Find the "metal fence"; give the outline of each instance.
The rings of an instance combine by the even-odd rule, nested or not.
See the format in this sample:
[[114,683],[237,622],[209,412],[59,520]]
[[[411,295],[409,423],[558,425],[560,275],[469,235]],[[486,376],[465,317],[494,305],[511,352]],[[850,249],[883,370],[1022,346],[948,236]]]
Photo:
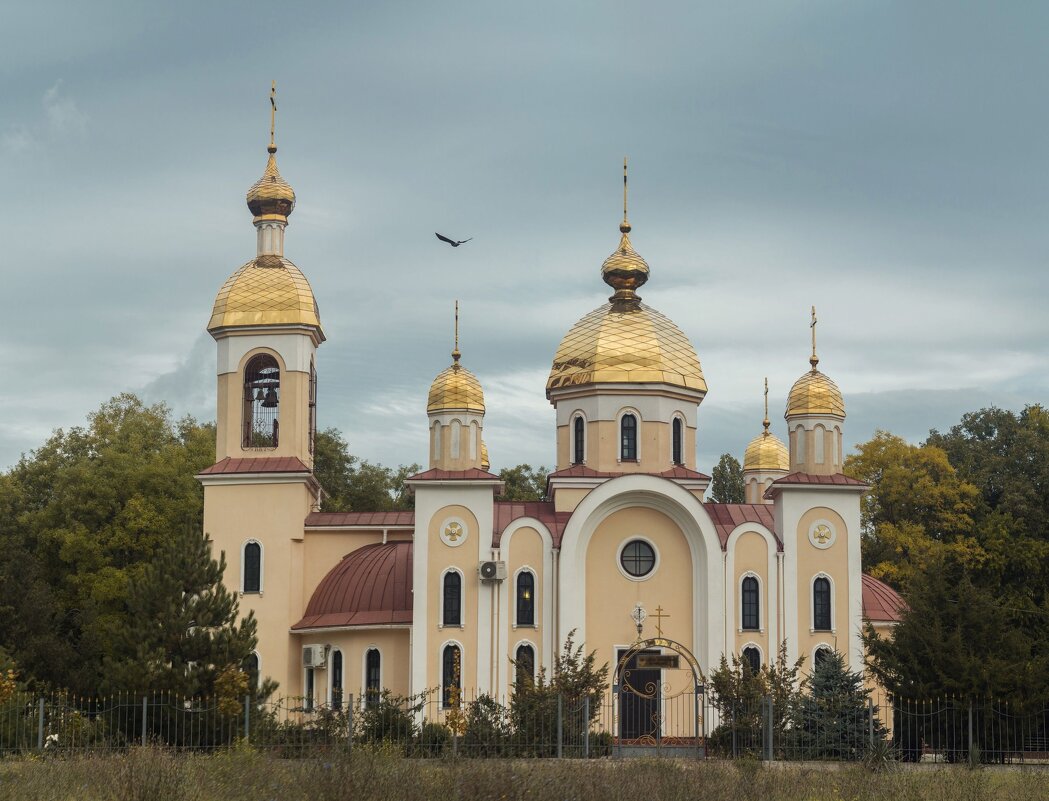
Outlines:
[[718,706],[701,694],[699,721],[686,713],[688,699],[681,700],[682,711],[666,700],[645,708],[647,730],[631,721],[634,699],[616,695],[573,697],[548,692],[498,699],[468,692],[451,699],[434,692],[407,699],[387,694],[337,698],[333,704],[318,704],[298,697],[261,701],[251,698],[186,698],[158,692],[79,697],[66,694],[15,694],[0,702],[0,753],[46,752],[67,753],[118,749],[154,743],[177,749],[206,751],[232,748],[243,742],[283,757],[305,756],[326,750],[380,745],[412,757],[598,758],[660,752],[681,756],[791,760],[859,760],[873,756],[914,761],[1049,762],[1049,708],[1019,708],[995,701],[972,699],[908,700],[840,705],[801,698],[781,710],[768,698]]

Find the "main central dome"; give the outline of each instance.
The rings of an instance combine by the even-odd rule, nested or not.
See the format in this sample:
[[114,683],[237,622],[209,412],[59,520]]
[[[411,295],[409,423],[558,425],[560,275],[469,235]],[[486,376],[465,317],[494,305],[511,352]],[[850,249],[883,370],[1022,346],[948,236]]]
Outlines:
[[631,303],[608,303],[592,311],[577,322],[563,339],[555,355],[546,386],[548,394],[551,390],[595,383],[662,383],[705,392],[707,388],[696,351],[683,333],[669,318],[639,301]]

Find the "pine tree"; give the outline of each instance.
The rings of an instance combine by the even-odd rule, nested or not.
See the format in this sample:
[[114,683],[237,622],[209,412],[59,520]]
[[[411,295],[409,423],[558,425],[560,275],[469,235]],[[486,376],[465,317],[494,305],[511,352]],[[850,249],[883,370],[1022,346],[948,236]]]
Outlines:
[[877,708],[867,703],[871,692],[865,688],[862,674],[848,670],[841,654],[834,652],[817,661],[807,684],[807,691],[798,703],[794,728],[800,755],[809,758],[859,760],[871,747],[871,727],[873,726],[874,742],[885,739],[886,731],[877,717]]

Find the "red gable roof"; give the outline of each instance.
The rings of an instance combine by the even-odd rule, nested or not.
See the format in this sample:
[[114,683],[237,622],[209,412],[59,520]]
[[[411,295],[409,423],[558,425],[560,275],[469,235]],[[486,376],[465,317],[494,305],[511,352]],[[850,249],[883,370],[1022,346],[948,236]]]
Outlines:
[[547,527],[552,535],[554,548],[560,548],[562,535],[567,521],[571,516],[571,512],[555,512],[553,502],[496,502],[494,506],[494,526],[493,547],[499,547],[503,531],[515,520],[526,517],[536,518]]
[[777,551],[783,551],[782,542],[774,526],[773,506],[766,504],[735,504],[707,502],[704,507],[713,521],[718,534],[722,549],[726,550],[728,537],[735,528],[744,523],[753,523],[762,525],[772,532],[777,542]]
[[501,481],[500,477],[487,471],[476,468],[471,468],[464,470],[446,470],[431,468],[431,469],[418,473],[410,477],[407,481],[444,480],[482,480]]
[[862,574],[862,603],[863,617],[872,622],[898,622],[908,608],[906,603],[900,595],[888,585],[870,575]]
[[840,473],[828,475],[818,475],[799,472],[795,472],[782,477],[773,482],[773,486],[788,484],[806,484],[852,486],[869,486],[864,482]]
[[399,526],[414,526],[414,509],[404,511],[370,512],[313,512],[308,515],[305,522],[306,527],[365,526],[379,528]]
[[319,583],[312,596],[302,619],[292,626],[292,630],[331,627],[400,624],[412,623],[412,543],[399,541],[364,546],[345,556]]
[[709,480],[709,476],[700,472],[678,465],[659,473],[619,472],[608,472],[598,471],[587,466],[577,464],[549,474],[548,478],[613,478],[628,475],[653,475],[670,479],[696,479]]
[[257,473],[311,473],[310,468],[296,457],[267,457],[235,458],[227,457],[201,471],[198,475],[238,474]]

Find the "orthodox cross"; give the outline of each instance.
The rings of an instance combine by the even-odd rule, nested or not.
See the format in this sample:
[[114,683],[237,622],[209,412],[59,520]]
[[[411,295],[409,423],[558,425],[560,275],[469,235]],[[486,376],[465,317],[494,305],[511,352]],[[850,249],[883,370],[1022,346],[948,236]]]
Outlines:
[[765,434],[769,433],[770,422],[768,416],[768,381],[766,376],[764,382],[764,401],[765,411],[763,423]]
[[452,354],[453,360],[456,364],[456,369],[461,356],[458,346],[459,338],[459,301],[455,300],[454,327],[454,346]]
[[275,115],[276,111],[275,94],[276,91],[275,86],[275,79],[271,85],[271,93],[270,97],[271,107],[271,137],[270,146],[275,148]]
[[670,618],[670,615],[664,612],[661,606],[658,606],[653,616],[656,618],[656,625],[657,637],[661,638],[663,637],[662,626],[662,618]]
[[812,355],[810,358],[810,363],[812,368],[815,372],[819,360],[816,353],[816,331],[817,319],[815,306],[811,306],[811,321],[810,325],[812,338]]

